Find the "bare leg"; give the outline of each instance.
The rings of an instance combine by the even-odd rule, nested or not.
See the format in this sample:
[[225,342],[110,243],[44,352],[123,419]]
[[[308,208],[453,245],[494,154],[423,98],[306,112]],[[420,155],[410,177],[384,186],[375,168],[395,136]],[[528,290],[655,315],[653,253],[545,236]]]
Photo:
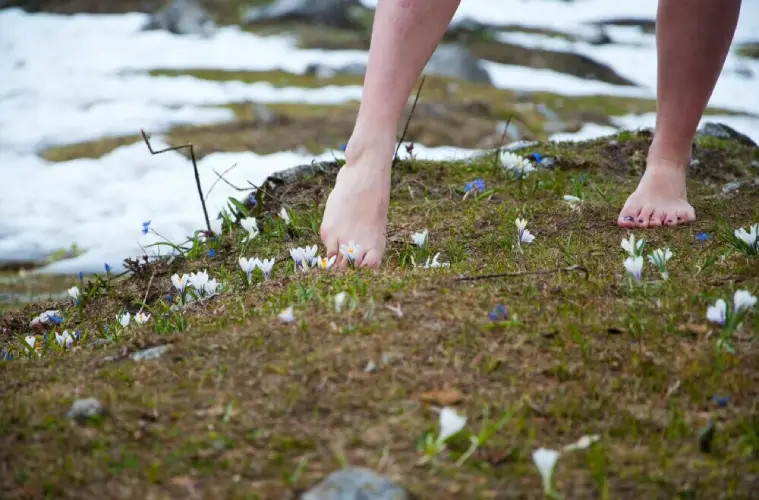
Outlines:
[[649,152],[646,170],[636,190],[628,199],[618,218],[618,225],[629,228],[642,228],[675,225],[695,220],[695,211],[687,201],[686,184],[686,172],[690,159],[692,140],[720,73],[730,46],[739,15],[741,0],[659,0],[656,29],[658,66],[656,132]]
[[385,249],[385,236],[390,187],[390,170],[395,145],[397,126],[414,84],[446,30],[459,4],[459,0],[378,0],[361,103],[356,123],[346,150],[346,165],[338,174],[335,186],[328,199],[321,227],[321,235],[329,255],[337,254],[339,245],[352,240],[361,245],[356,264],[374,267],[379,266]]

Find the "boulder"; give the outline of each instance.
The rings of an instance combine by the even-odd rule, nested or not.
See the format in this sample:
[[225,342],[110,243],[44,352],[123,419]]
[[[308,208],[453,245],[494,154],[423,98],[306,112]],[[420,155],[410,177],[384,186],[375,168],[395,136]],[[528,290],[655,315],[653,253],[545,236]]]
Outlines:
[[465,46],[458,44],[443,44],[438,47],[433,54],[424,69],[424,74],[434,75],[463,80],[468,81],[493,84],[487,71],[483,66],[481,61],[470,52]]
[[358,0],[276,0],[272,3],[264,6],[251,8],[243,17],[243,23],[252,24],[276,21],[301,21],[316,25],[348,29],[358,29],[362,27],[354,15],[356,9],[365,10]]
[[143,30],[165,30],[178,35],[196,35],[208,37],[214,34],[216,26],[215,23],[206,9],[196,0],[171,0],[168,5],[156,12],[145,26]]

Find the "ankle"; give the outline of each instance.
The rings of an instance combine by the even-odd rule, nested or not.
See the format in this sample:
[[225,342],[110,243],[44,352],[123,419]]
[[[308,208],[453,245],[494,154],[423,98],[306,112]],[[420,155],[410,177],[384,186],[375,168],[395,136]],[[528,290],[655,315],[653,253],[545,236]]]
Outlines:
[[391,166],[396,144],[394,134],[390,133],[363,134],[359,134],[354,131],[346,146],[346,164],[356,166],[366,167],[374,169],[380,168],[389,170]]
[[667,142],[666,140],[657,140],[655,137],[648,151],[648,165],[664,166],[676,168],[686,169],[691,160],[691,142],[683,143],[681,140],[680,143]]

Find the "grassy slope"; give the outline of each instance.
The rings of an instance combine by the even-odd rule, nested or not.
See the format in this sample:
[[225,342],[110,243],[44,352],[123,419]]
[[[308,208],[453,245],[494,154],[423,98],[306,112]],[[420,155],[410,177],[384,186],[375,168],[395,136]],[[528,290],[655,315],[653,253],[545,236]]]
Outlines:
[[[294,275],[287,249],[316,242],[320,211],[334,177],[334,169],[283,185],[259,205],[262,231],[247,254],[277,258],[273,279],[244,289],[236,275],[239,234],[224,236],[213,259],[200,247],[197,256],[154,265],[131,278],[115,282],[80,312],[64,304],[68,327],[87,332],[86,345],[124,308],[136,313],[145,297],[154,318],[146,327],[133,326],[112,346],[46,352],[42,358],[0,363],[4,388],[0,410],[0,488],[14,498],[35,498],[44,491],[51,498],[186,498],[193,487],[207,498],[287,498],[346,462],[382,470],[425,498],[538,498],[541,486],[529,455],[536,446],[559,447],[591,432],[603,435],[599,445],[561,459],[557,473],[557,488],[569,498],[747,498],[757,481],[759,352],[751,334],[759,328],[759,314],[751,315],[735,340],[736,356],[716,353],[714,328],[704,322],[707,305],[741,287],[759,293],[758,262],[728,250],[716,237],[718,224],[744,225],[759,220],[759,190],[753,186],[727,196],[714,196],[723,181],[757,175],[749,166],[759,153],[730,143],[711,141],[695,151],[701,163],[689,188],[700,217],[692,226],[646,233],[652,247],[671,246],[670,280],[662,283],[647,263],[644,283],[631,285],[622,274],[620,239],[627,233],[613,224],[617,210],[645,162],[646,134],[622,134],[613,141],[540,146],[537,151],[557,157],[560,169],[540,172],[521,182],[508,176],[487,159],[465,165],[405,161],[395,169],[386,263],[378,273],[354,270]],[[462,392],[457,408],[469,416],[468,429],[476,433],[486,406],[496,416],[509,409],[516,413],[503,429],[461,468],[452,465],[469,443],[458,437],[438,466],[418,467],[416,445],[426,431],[435,431],[437,418],[419,394],[446,387]],[[215,277],[229,275],[229,291],[183,313],[166,313],[171,273],[204,269]],[[64,413],[76,397],[96,397],[108,406],[111,416],[81,427],[68,422]],[[409,256],[424,259],[423,250],[408,245],[409,233],[428,227],[430,250],[451,263],[450,269],[412,269]],[[583,264],[590,273],[536,275],[462,283],[454,280],[458,275],[541,270]],[[0,325],[3,344],[18,346],[28,321],[42,306],[7,314]],[[174,347],[158,361],[103,361],[106,356],[169,343]],[[516,216],[524,216],[538,238],[521,253],[514,248]],[[484,199],[462,198],[460,186],[476,177],[484,177],[493,193]],[[698,432],[711,418],[718,422],[711,455],[699,451]],[[332,308],[333,294],[348,291],[356,306],[338,315]],[[512,322],[493,323],[487,313],[499,302],[510,307]],[[368,374],[362,368],[385,353],[396,354],[396,362]],[[560,199],[569,192],[587,199],[581,211],[573,213]],[[298,325],[281,325],[275,313],[294,304]],[[295,220],[289,233],[276,216],[282,202],[289,206]],[[719,409],[710,400],[716,394],[730,396],[728,407]],[[696,242],[699,230],[713,234],[710,242]],[[400,307],[404,316],[398,318],[388,306]]]

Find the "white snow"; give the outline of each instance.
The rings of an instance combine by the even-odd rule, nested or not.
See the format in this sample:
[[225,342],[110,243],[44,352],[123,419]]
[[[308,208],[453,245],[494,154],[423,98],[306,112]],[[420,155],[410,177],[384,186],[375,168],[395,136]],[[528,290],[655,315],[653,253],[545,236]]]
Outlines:
[[[140,246],[156,242],[154,235],[141,236],[141,222],[152,219],[151,227],[176,242],[205,225],[189,161],[175,151],[152,157],[141,142],[117,149],[101,158],[52,163],[37,156],[43,147],[138,133],[141,128],[155,135],[154,146],[160,147],[157,134],[177,124],[201,124],[233,120],[231,111],[218,105],[243,101],[264,102],[337,103],[361,99],[361,87],[278,88],[268,83],[215,82],[189,77],[151,77],[146,71],[156,68],[239,70],[282,70],[301,74],[313,62],[333,66],[367,62],[364,51],[303,50],[290,37],[258,37],[234,27],[225,27],[208,39],[139,30],[147,18],[143,14],[63,16],[25,13],[18,9],[0,9],[0,183],[0,259],[40,258],[74,243],[87,250],[84,255],[47,266],[45,273],[101,272],[105,261],[118,270],[124,257],[141,254]],[[605,63],[638,85],[613,85],[549,71],[486,63],[496,86],[518,90],[546,90],[569,95],[607,94],[621,96],[654,97],[656,66],[653,37],[630,27],[608,27],[607,32],[618,44],[597,46],[536,35],[509,33],[501,35],[508,42],[578,52]],[[653,19],[657,1],[615,2],[608,0],[579,0],[569,3],[540,0],[464,0],[455,18],[547,28],[582,34],[594,32],[593,21],[620,17]],[[271,173],[314,160],[311,156],[290,151],[267,155],[252,153],[214,153],[199,161],[201,180],[206,191],[216,179],[215,173],[237,164],[226,176],[233,184],[259,183]],[[756,90],[759,63],[731,55],[710,104],[740,111],[759,113],[759,94]],[[759,39],[759,3],[745,1],[736,41]],[[435,159],[465,158],[478,152],[453,148],[425,148],[415,144],[416,157]],[[222,182],[217,184],[207,202],[212,219],[229,197],[241,194]],[[576,134],[556,134],[553,140],[575,140],[613,133],[615,128],[588,123]],[[717,117],[759,141],[759,122],[753,117]],[[632,128],[653,125],[654,115],[617,117],[615,125]],[[327,151],[315,159],[330,159],[343,153]],[[753,71],[754,79],[741,76],[735,69]]]

